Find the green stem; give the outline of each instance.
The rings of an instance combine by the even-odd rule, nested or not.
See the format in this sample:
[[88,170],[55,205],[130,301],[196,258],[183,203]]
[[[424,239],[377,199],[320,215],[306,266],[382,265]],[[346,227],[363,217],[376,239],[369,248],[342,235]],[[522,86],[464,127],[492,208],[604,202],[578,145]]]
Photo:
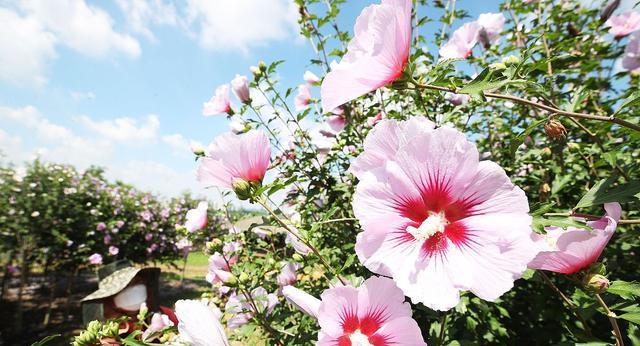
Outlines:
[[617,315],[613,312],[612,312],[604,301],[599,294],[595,294],[596,299],[600,305],[605,311],[609,319],[612,329],[614,335],[616,339],[616,346],[624,346],[624,343],[620,329],[617,323]]

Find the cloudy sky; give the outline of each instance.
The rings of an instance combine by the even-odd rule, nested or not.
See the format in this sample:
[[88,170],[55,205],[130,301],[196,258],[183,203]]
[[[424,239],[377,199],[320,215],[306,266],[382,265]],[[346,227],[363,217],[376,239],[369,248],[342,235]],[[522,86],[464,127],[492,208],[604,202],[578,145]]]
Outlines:
[[[82,168],[92,164],[104,166],[110,176],[165,195],[174,195],[184,190],[203,192],[194,179],[195,164],[189,149],[190,141],[208,143],[218,134],[228,130],[228,123],[224,116],[206,118],[201,115],[202,103],[210,98],[216,86],[227,82],[237,74],[251,75],[247,68],[261,60],[269,61],[287,59],[278,74],[284,86],[296,86],[302,82],[302,74],[308,69],[320,74],[307,63],[314,54],[309,44],[298,35],[296,6],[289,0],[127,0],[105,1],[75,0],[0,0],[0,136],[0,148],[6,159],[18,164],[38,156],[50,161],[70,163]],[[339,20],[344,28],[351,28],[358,12],[372,1],[350,0]],[[497,0],[463,3],[474,16],[481,12],[498,11]]]

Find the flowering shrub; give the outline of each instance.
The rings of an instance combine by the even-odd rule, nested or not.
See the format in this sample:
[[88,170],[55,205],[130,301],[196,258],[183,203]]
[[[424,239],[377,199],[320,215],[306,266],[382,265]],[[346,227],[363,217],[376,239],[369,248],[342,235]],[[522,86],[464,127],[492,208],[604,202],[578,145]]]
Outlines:
[[305,345],[415,345],[510,344],[637,343],[640,338],[638,263],[638,201],[640,194],[638,163],[640,130],[637,51],[637,12],[619,14],[619,0],[600,6],[585,6],[585,1],[507,1],[495,12],[471,18],[452,1],[382,0],[363,9],[351,35],[336,24],[341,1],[298,0],[301,32],[319,53],[297,89],[280,87],[276,75],[281,61],[251,67],[253,79],[237,77],[230,84],[241,105],[231,104],[228,85],[220,86],[203,109],[203,115],[228,114],[232,131],[215,139],[208,150],[193,150],[200,159],[198,180],[263,209],[266,215],[246,227],[236,227],[208,244],[210,292],[201,303],[179,303],[178,311],[207,317],[180,319],[178,327],[165,327],[161,341],[199,345],[228,345],[230,340],[248,344]]

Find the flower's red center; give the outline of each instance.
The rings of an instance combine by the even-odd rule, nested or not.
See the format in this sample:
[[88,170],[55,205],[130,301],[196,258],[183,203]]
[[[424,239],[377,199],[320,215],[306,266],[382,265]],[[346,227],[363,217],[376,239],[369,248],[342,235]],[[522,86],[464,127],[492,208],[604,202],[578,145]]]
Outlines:
[[422,252],[425,257],[430,257],[436,254],[442,254],[450,244],[461,246],[465,245],[469,239],[469,234],[463,223],[459,221],[471,215],[470,211],[475,201],[459,200],[452,198],[447,187],[443,184],[433,183],[421,190],[421,199],[404,200],[399,203],[398,208],[403,216],[411,220],[404,231],[400,236],[400,240],[404,242],[416,242],[420,244]]
[[389,345],[388,341],[389,337],[377,332],[385,321],[384,312],[379,310],[373,310],[368,313],[362,318],[358,317],[356,313],[352,312],[345,312],[342,321],[343,335],[338,338],[338,346],[385,346]]

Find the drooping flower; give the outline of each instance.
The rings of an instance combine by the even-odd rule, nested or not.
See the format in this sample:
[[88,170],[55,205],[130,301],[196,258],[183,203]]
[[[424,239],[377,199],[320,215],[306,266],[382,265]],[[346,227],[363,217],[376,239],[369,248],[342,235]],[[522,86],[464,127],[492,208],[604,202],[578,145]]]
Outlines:
[[178,319],[178,331],[181,338],[190,344],[196,346],[228,346],[229,344],[223,327],[220,322],[222,314],[215,306],[207,306],[204,302],[193,300],[178,300],[175,305],[175,314]]
[[108,250],[109,254],[109,255],[114,256],[118,255],[119,251],[119,248],[115,246],[110,246]]
[[323,80],[321,88],[322,107],[324,112],[329,112],[341,105],[360,96],[377,89],[393,81],[401,76],[409,56],[411,40],[411,22],[412,0],[382,0],[380,4],[370,5],[363,10],[356,20],[354,28],[354,36],[348,45],[347,52],[340,62],[332,68]]
[[205,116],[210,116],[224,113],[228,113],[230,111],[229,92],[229,84],[225,84],[218,87],[215,91],[215,95],[207,102],[203,103],[203,109],[202,114]]
[[230,82],[232,90],[240,102],[247,103],[251,101],[249,88],[248,84],[248,80],[246,76],[241,76],[236,74],[235,78]]
[[445,99],[455,106],[457,106],[465,104],[469,102],[470,98],[471,97],[467,94],[459,94],[448,92],[445,95]]
[[225,257],[218,252],[216,252],[210,256],[208,260],[208,272],[206,276],[206,281],[212,284],[224,283],[231,279],[233,275],[231,272],[231,268],[237,261],[237,256],[228,257],[225,261]]
[[628,43],[625,50],[622,62],[622,67],[627,70],[632,72],[636,72],[640,71],[640,30],[631,35]]
[[95,253],[88,257],[90,264],[95,265],[100,265],[103,263],[103,259],[101,255],[97,253]]
[[381,122],[366,138],[364,153],[354,163],[359,181],[353,200],[353,209],[364,231],[357,236],[356,252],[361,262],[372,271],[392,277],[397,284],[414,303],[420,302],[433,309],[446,310],[458,304],[460,291],[470,291],[482,299],[493,301],[510,289],[536,254],[527,199],[523,191],[512,184],[502,168],[491,161],[479,161],[479,154],[474,144],[468,141],[462,132],[446,127],[434,129],[429,126],[406,126],[411,120],[403,122],[388,120],[385,127]]
[[268,138],[262,131],[253,130],[241,135],[235,135],[232,133],[226,133],[216,138],[210,145],[208,149],[209,155],[203,158],[198,170],[198,181],[210,185],[228,188],[233,188],[234,183],[242,182],[249,183],[253,182],[258,183],[262,182],[270,161],[271,150]]
[[321,80],[317,75],[310,71],[305,71],[303,78],[306,83],[310,85],[314,85],[320,82]]
[[626,36],[635,31],[640,30],[640,12],[634,10],[630,10],[617,15],[611,16],[604,24],[610,28],[608,32],[616,37],[622,37]]
[[296,271],[301,268],[300,264],[292,262],[286,262],[282,267],[280,272],[277,277],[277,281],[280,286],[285,286],[294,284],[297,280]]
[[478,40],[479,33],[482,28],[476,21],[465,24],[461,27],[455,30],[448,42],[441,47],[439,51],[440,57],[447,59],[463,59],[467,58],[471,55],[472,51]]
[[297,111],[299,111],[303,110],[307,108],[310,102],[311,96],[310,90],[308,85],[304,84],[300,84],[298,87],[298,93],[295,98],[294,100],[294,104]]
[[545,270],[566,274],[573,274],[596,262],[615,231],[621,212],[621,207],[619,203],[607,203],[604,207],[607,213],[599,220],[587,222],[587,225],[593,229],[588,230],[572,227],[568,227],[566,231],[559,227],[546,227],[546,235],[537,235],[537,243],[541,252],[529,263],[529,268]]
[[189,210],[186,215],[186,221],[184,226],[188,232],[192,233],[204,229],[207,225],[208,221],[207,218],[208,202],[204,201],[201,201],[196,208]]
[[342,345],[383,345],[426,346],[417,323],[411,316],[411,305],[406,302],[402,292],[391,279],[373,276],[364,281],[360,287],[344,286],[334,287],[324,291],[319,300],[291,286],[285,287],[283,291],[287,299],[306,313],[318,319],[321,329],[318,335],[317,346]]
[[482,41],[485,46],[489,46],[499,41],[501,32],[502,32],[506,19],[502,13],[484,13],[479,16],[477,20],[477,24],[481,26],[481,30],[478,38]]

